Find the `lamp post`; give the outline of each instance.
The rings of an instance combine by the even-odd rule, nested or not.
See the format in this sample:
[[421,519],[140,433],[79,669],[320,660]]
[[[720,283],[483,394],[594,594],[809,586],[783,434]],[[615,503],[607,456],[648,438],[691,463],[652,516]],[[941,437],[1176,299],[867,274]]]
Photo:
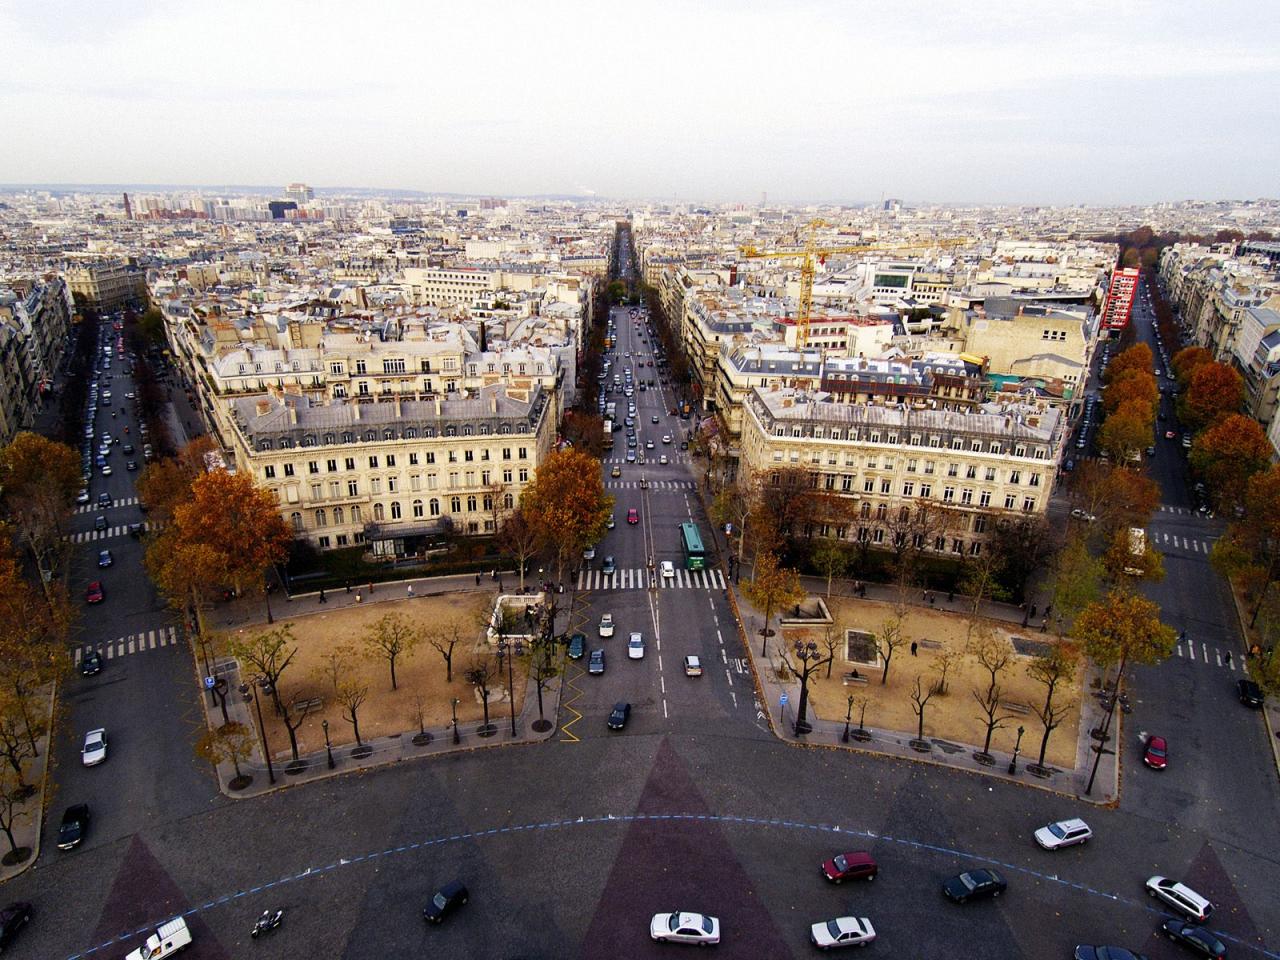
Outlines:
[[516,737],[516,730],[514,710],[513,671],[512,662],[514,654],[514,647],[508,643],[505,637],[498,640],[498,654],[500,659],[505,658],[507,663],[508,681],[508,693],[510,712],[511,737]]
[[849,743],[852,708],[854,703],[854,695],[849,695],[847,699],[848,705],[846,720],[846,724],[842,736],[842,742]]
[[797,708],[794,732],[796,736],[804,735],[812,731],[812,727],[807,722],[806,713],[808,694],[807,684],[811,673],[826,661],[822,659],[816,643],[812,641],[805,643],[797,641],[794,648],[794,653],[801,664],[801,690]]
[[325,739],[327,758],[327,765],[330,770],[334,769],[335,763],[332,752],[329,734],[329,725],[327,719],[322,719],[322,727]]
[[1024,726],[1019,726],[1017,730],[1017,737],[1014,751],[1008,768],[1008,772],[1011,776],[1017,773],[1017,762],[1020,749],[1020,743],[1025,731]]
[[275,784],[274,772],[269,749],[265,734],[265,730],[258,692],[258,687],[262,677],[256,677],[251,683],[255,707],[257,714],[259,726],[260,739],[267,768],[270,784]]
[[459,698],[453,698],[451,702],[452,709],[453,741],[455,745],[459,744],[460,740],[458,728],[457,711],[457,707],[460,702]]

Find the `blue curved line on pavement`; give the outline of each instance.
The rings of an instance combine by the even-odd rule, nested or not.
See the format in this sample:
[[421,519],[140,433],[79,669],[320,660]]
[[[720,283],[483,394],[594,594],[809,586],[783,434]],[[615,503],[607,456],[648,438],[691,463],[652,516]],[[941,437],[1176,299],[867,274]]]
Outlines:
[[[179,916],[188,917],[271,888],[321,875],[341,867],[350,866],[405,852],[523,830],[544,830],[603,824],[615,825],[667,821],[709,822],[724,825],[762,826],[843,835],[887,842],[920,850],[982,862],[1127,906],[1140,907],[1146,912],[1163,917],[1164,913],[1151,907],[1146,901],[1136,900],[998,859],[925,842],[833,825],[730,815],[690,814],[636,814],[595,816],[498,827],[424,840],[339,860],[212,900],[182,912]],[[159,924],[173,918],[169,915],[134,931],[125,933],[71,956],[66,960],[81,960],[130,939],[152,933]],[[1220,931],[1213,931],[1219,938],[1273,960],[1280,960],[1280,954]]]

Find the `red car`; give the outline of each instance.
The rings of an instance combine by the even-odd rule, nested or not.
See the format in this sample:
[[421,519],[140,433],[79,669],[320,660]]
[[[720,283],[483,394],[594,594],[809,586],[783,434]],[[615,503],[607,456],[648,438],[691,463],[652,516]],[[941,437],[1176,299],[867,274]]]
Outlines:
[[626,520],[628,524],[634,525],[639,523],[638,509],[633,508],[628,509]]
[[1144,764],[1153,769],[1162,770],[1167,767],[1168,757],[1168,751],[1166,739],[1159,736],[1151,735],[1146,738],[1144,748],[1143,760]]
[[95,604],[103,602],[104,598],[104,594],[101,582],[94,581],[90,583],[86,591],[85,599],[87,604]]
[[869,853],[864,851],[856,851],[838,855],[824,862],[821,869],[825,878],[834,883],[840,883],[845,880],[856,879],[874,880],[878,872],[877,863]]

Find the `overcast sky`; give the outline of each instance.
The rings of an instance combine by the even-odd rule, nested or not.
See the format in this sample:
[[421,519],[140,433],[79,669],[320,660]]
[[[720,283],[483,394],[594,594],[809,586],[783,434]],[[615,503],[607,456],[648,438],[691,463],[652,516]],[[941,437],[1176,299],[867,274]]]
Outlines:
[[591,193],[614,197],[746,201],[876,200],[884,196],[952,202],[1117,203],[1169,199],[1277,196],[1280,131],[1280,5],[1271,0],[1075,2],[871,2],[734,2],[437,2],[208,0],[0,0],[0,115],[5,119],[0,182],[309,184],[496,194]]

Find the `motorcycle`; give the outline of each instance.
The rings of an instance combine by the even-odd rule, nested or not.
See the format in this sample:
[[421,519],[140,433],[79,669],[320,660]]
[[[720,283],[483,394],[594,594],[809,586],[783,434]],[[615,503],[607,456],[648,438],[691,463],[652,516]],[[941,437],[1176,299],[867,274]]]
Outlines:
[[251,932],[251,938],[257,939],[261,934],[269,932],[277,928],[282,921],[284,913],[284,909],[279,909],[274,912],[267,910],[263,912],[256,922]]

